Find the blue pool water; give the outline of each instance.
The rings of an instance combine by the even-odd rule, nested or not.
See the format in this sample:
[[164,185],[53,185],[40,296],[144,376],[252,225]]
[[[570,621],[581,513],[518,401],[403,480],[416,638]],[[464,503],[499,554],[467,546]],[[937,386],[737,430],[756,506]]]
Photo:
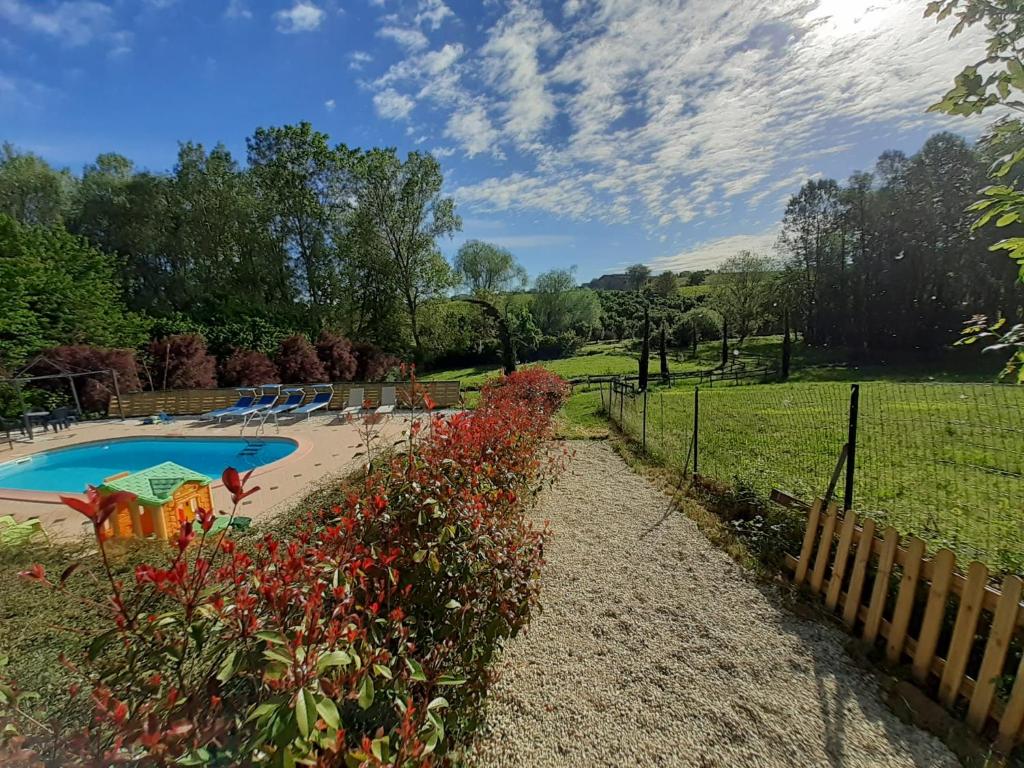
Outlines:
[[17,461],[0,464],[0,488],[50,492],[83,492],[87,485],[98,485],[106,478],[122,472],[134,472],[169,461],[217,479],[226,467],[231,466],[243,472],[278,460],[292,453],[298,447],[294,441],[282,438],[164,438],[132,438],[116,439],[42,452]]

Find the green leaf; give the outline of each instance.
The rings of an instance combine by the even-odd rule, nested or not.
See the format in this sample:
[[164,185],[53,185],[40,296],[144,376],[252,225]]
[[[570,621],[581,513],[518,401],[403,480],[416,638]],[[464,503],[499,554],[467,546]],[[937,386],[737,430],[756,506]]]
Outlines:
[[410,658],[406,658],[406,663],[411,672],[411,678],[413,681],[426,682],[427,678],[420,663],[414,659]]
[[442,675],[436,681],[438,685],[458,686],[466,683],[466,678],[457,677],[452,675]]
[[233,676],[237,666],[237,651],[231,651],[224,660],[215,678],[221,682],[227,682]]
[[339,650],[335,650],[325,654],[319,658],[317,666],[321,671],[330,667],[339,666],[346,666],[352,662],[352,656],[347,652]]
[[429,563],[430,569],[436,574],[440,572],[441,566],[440,562],[435,552],[431,551],[429,555]]
[[316,706],[318,712],[320,716],[329,727],[337,730],[340,726],[340,716],[335,702],[329,698],[323,697],[318,700]]
[[427,710],[441,709],[449,707],[449,703],[447,699],[439,696],[434,698],[428,705]]
[[296,699],[296,718],[300,734],[305,737],[314,730],[317,717],[317,708],[316,703],[311,692],[304,688],[299,694]]
[[116,630],[110,630],[95,637],[89,644],[87,654],[89,660],[94,661],[99,655],[108,642],[114,637]]
[[260,631],[256,633],[256,637],[271,644],[280,645],[286,645],[288,641],[286,637],[281,632],[273,631]]
[[374,672],[380,676],[387,678],[389,680],[394,679],[391,670],[387,666],[376,664],[374,664],[373,667]]
[[359,706],[364,710],[369,708],[373,703],[375,692],[371,674],[364,675],[363,681],[360,687],[358,701]]
[[461,603],[454,599],[450,599],[446,604],[446,608],[451,609],[458,609],[462,607]]
[[389,737],[383,736],[374,740],[371,744],[371,751],[375,757],[382,762],[387,762],[390,756],[389,750],[390,744]]
[[426,550],[421,549],[414,553],[413,557],[414,563],[421,563],[426,558],[428,554]]

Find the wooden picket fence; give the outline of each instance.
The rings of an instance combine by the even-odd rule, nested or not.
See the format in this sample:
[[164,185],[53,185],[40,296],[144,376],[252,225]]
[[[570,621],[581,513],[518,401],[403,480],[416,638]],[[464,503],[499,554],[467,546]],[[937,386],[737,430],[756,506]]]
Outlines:
[[[238,390],[234,388],[214,389],[163,390],[122,394],[120,398],[112,397],[107,414],[112,417],[123,415],[128,418],[146,416],[161,412],[173,415],[186,415],[202,413],[231,405],[238,400]],[[333,384],[334,394],[328,407],[331,411],[346,407],[349,391],[355,387],[364,388],[364,397],[373,407],[379,403],[382,386],[396,386],[396,399],[401,406],[408,406],[412,398],[410,382],[378,383],[345,382]],[[416,389],[421,399],[423,391],[428,394],[438,408],[453,407],[461,401],[460,381],[429,381],[416,383]],[[312,399],[312,387],[309,385],[307,401]]]
[[[806,585],[813,594],[821,596],[827,609],[839,613],[847,630],[871,644],[884,640],[886,660],[893,664],[909,661],[914,680],[949,710],[963,714],[971,729],[994,735],[996,748],[1004,753],[1021,742],[1024,719],[1024,655],[1018,664],[1008,654],[1024,623],[1021,600],[1023,581],[1015,576],[1006,576],[997,587],[990,584],[988,568],[980,562],[970,562],[965,574],[957,569],[954,552],[944,548],[928,558],[923,540],[911,536],[902,543],[895,527],[877,531],[874,521],[817,500],[809,507],[807,524],[799,556],[786,558],[797,585]],[[956,617],[950,632],[947,613]],[[1000,694],[1012,680],[1008,697]]]

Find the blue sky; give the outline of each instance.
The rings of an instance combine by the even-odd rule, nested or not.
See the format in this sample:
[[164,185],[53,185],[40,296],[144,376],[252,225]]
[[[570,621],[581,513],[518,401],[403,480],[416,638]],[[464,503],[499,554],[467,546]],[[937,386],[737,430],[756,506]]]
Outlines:
[[179,139],[224,144],[244,161],[245,139],[256,127],[305,120],[350,146],[385,145],[436,152],[464,220],[464,232],[441,246],[449,254],[468,237],[498,242],[512,249],[531,273],[574,264],[582,281],[642,260],[656,269],[709,267],[743,247],[770,252],[786,199],[810,176],[846,177],[890,148],[914,152],[931,131],[946,127],[974,136],[981,124],[923,114],[963,65],[982,55],[980,29],[947,41],[948,28],[922,18],[924,0],[235,0],[0,0],[0,137],[77,172],[101,151],[119,151],[151,171],[172,167]]

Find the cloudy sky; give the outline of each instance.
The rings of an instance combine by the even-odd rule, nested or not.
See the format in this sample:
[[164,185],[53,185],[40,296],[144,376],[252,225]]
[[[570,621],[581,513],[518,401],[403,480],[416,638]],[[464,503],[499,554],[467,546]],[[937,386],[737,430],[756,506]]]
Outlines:
[[741,248],[769,250],[786,200],[810,176],[846,177],[891,147],[913,153],[933,130],[951,128],[975,136],[980,125],[923,114],[963,65],[980,57],[981,30],[947,40],[948,27],[923,18],[924,0],[312,0],[0,0],[0,138],[77,171],[100,151],[118,150],[152,171],[171,168],[179,139],[224,144],[244,160],[244,139],[256,126],[308,120],[340,142],[432,151],[440,159],[464,220],[464,233],[442,247],[449,254],[467,237],[509,246],[533,274],[553,266],[577,266],[581,280],[642,260],[657,269],[709,267]]

